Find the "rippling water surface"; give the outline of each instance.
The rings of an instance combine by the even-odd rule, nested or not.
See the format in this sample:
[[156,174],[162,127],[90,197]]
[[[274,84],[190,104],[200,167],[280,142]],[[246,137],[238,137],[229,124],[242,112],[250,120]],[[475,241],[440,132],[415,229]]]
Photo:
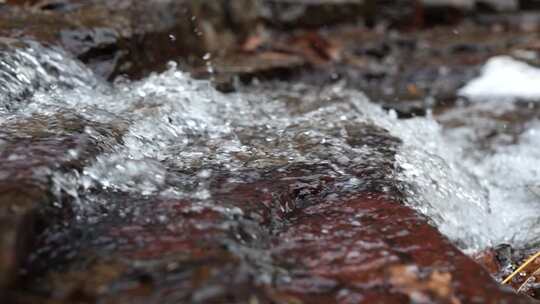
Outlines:
[[[402,120],[371,102],[360,92],[348,90],[338,83],[323,88],[277,82],[240,88],[235,93],[223,94],[215,90],[208,81],[195,80],[171,64],[168,70],[136,82],[120,81],[110,84],[98,79],[87,69],[58,50],[47,49],[31,42],[24,48],[2,47],[0,55],[0,146],[47,132],[52,134],[28,149],[59,149],[60,160],[83,159],[82,170],[38,165],[31,167],[36,175],[51,176],[58,205],[71,201],[79,221],[92,225],[113,209],[125,216],[139,212],[118,202],[137,197],[149,204],[156,198],[188,199],[196,202],[200,208],[214,208],[232,216],[239,211],[221,204],[214,194],[215,176],[221,172],[228,172],[228,181],[256,179],[257,172],[272,168],[286,168],[291,164],[324,165],[331,176],[340,182],[341,195],[353,195],[362,191],[376,191],[405,202],[431,219],[432,223],[464,249],[478,249],[505,242],[521,245],[540,241],[540,199],[535,192],[539,174],[540,123],[533,119],[526,122],[522,131],[510,141],[500,132],[488,147],[481,144],[483,132],[498,127],[497,120],[490,118],[514,110],[513,102],[502,103],[495,107],[478,104],[467,110],[457,108],[446,113],[440,120],[461,122],[444,128],[432,117]],[[50,138],[70,137],[76,129],[81,139],[68,145],[62,142],[50,142]],[[9,159],[24,158],[25,152],[19,149],[12,152]],[[482,118],[464,115],[469,111],[487,113]],[[90,147],[96,151],[91,157],[81,158]],[[160,214],[159,221],[168,221],[167,214]],[[100,195],[104,193],[116,193],[120,195]],[[364,175],[355,174],[361,169]]]

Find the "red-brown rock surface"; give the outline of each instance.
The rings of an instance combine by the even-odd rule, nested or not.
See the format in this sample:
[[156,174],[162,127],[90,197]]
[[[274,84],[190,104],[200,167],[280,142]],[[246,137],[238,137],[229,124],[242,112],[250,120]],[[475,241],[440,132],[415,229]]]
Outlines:
[[[67,205],[61,211],[53,207],[54,198],[51,187],[51,178],[54,172],[81,169],[84,163],[101,151],[97,146],[97,139],[85,133],[85,128],[90,127],[90,123],[77,115],[59,114],[54,118],[32,117],[23,122],[13,123],[10,128],[0,131],[0,243],[0,291],[13,285],[17,276],[18,269],[35,247],[38,235],[44,227],[60,222],[66,215],[70,219],[71,211]],[[113,131],[109,129],[101,129],[97,128],[98,132],[111,135],[110,139],[114,141]],[[80,154],[72,155],[65,152],[71,149],[75,151],[81,149]]]
[[[111,303],[395,303],[529,303],[528,299],[503,290],[484,269],[462,253],[415,212],[382,194],[373,192],[339,195],[338,181],[325,174],[324,166],[300,166],[296,165],[258,173],[261,177],[251,182],[226,182],[228,174],[213,178],[213,194],[221,204],[212,206],[177,200],[150,201],[120,193],[109,193],[104,196],[125,195],[124,207],[131,206],[133,212],[121,216],[113,211],[107,218],[94,225],[74,225],[54,232],[55,237],[42,241],[39,254],[30,265],[30,276],[26,278],[26,287],[10,294],[15,303],[43,302],[47,298],[56,303],[100,302]],[[245,172],[246,176],[254,176],[253,172]]]

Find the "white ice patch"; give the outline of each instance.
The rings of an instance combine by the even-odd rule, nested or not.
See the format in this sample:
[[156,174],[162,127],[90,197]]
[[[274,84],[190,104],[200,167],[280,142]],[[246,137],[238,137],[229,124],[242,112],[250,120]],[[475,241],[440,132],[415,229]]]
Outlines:
[[540,101],[540,69],[532,66],[508,56],[498,56],[489,59],[482,69],[481,75],[477,78],[471,81],[457,93],[461,96],[466,97],[474,101],[504,101],[521,99],[528,100],[536,100]]

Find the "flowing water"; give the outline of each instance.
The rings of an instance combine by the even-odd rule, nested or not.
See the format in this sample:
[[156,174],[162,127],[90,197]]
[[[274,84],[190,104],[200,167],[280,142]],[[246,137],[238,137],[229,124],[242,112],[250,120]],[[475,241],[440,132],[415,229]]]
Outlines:
[[[29,42],[24,48],[3,47],[0,54],[0,149],[16,139],[33,137],[29,125],[36,125],[59,136],[70,136],[73,129],[57,126],[71,124],[74,119],[85,123],[80,136],[86,138],[96,152],[83,160],[80,169],[58,166],[34,166],[35,175],[52,176],[52,192],[56,194],[56,205],[71,203],[78,220],[86,225],[97,223],[112,210],[123,216],[140,213],[118,197],[133,199],[133,206],[140,206],[139,197],[147,205],[162,198],[171,198],[195,201],[200,208],[209,208],[233,216],[242,210],[220,205],[213,190],[213,177],[220,172],[228,172],[228,181],[255,179],[258,171],[298,164],[305,166],[324,165],[327,173],[340,182],[341,195],[351,195],[363,191],[378,191],[403,201],[428,217],[434,225],[463,249],[476,250],[501,243],[510,243],[519,246],[540,242],[540,199],[535,192],[539,179],[540,121],[528,120],[521,131],[510,140],[504,132],[497,133],[488,146],[483,143],[484,133],[501,126],[495,117],[514,110],[517,104],[509,101],[494,106],[483,103],[474,104],[467,110],[458,107],[437,118],[431,116],[400,120],[395,113],[384,111],[360,92],[347,89],[341,83],[321,87],[277,82],[240,87],[234,94],[218,93],[208,81],[195,80],[171,63],[167,71],[133,82],[121,80],[111,84],[97,78],[86,68],[59,50],[49,49]],[[56,161],[81,159],[89,144],[75,144],[59,148],[60,157]],[[8,159],[14,160],[24,156],[24,149],[13,152]],[[159,214],[158,221],[168,222],[167,214]],[[439,124],[438,119],[446,122],[459,120],[459,124]],[[482,112],[483,116],[465,115],[472,111]],[[33,145],[53,146],[46,142],[32,142]],[[371,173],[358,176],[358,168]]]

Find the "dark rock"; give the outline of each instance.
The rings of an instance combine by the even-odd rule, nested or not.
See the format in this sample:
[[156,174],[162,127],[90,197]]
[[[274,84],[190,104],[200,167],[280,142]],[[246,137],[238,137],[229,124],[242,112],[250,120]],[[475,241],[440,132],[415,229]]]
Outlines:
[[[63,203],[61,193],[54,193],[53,170],[58,172],[81,169],[84,163],[103,150],[97,149],[97,140],[89,136],[84,130],[92,124],[77,116],[70,116],[66,114],[50,118],[35,116],[24,121],[13,121],[0,132],[0,179],[0,293],[13,284],[19,268],[34,248],[40,231],[46,227],[70,218],[70,206]],[[101,129],[103,135],[111,141],[115,141],[118,137],[109,130]],[[70,150],[77,152],[75,157],[66,152]],[[99,130],[100,126],[93,126]]]
[[496,276],[501,270],[501,265],[499,253],[495,250],[493,250],[489,249],[474,255],[474,260],[485,268],[488,272],[494,276]]
[[[422,219],[406,208],[390,202],[384,202],[374,197],[373,201],[363,199],[346,202],[335,209],[331,207],[321,208],[322,214],[317,213],[318,206],[309,211],[310,216],[299,216],[299,221],[289,232],[300,246],[290,245],[283,256],[293,265],[299,268],[307,266],[306,273],[332,279],[336,282],[348,285],[341,295],[353,303],[355,298],[370,302],[394,301],[399,302],[413,301],[419,297],[433,302],[450,303],[458,299],[467,302],[475,298],[487,302],[513,298],[513,295],[501,293],[494,297],[490,291],[476,289],[474,282],[484,281],[488,289],[496,288],[497,284],[491,280],[488,274],[454,248],[432,228],[424,224]],[[285,288],[313,303],[335,301],[331,296],[327,298],[318,298],[305,288],[296,288],[294,278]],[[320,232],[324,233],[318,237],[310,238]],[[356,245],[361,243],[373,249]],[[422,245],[414,240],[423,239]],[[415,227],[410,231],[403,227]],[[318,250],[324,250],[324,254],[318,254]],[[390,286],[387,290],[381,286]],[[355,227],[355,220],[360,224]],[[520,301],[516,298],[510,301]],[[379,227],[378,223],[385,223]],[[354,210],[352,214],[347,212]]]
[[[197,208],[193,203],[184,201],[138,202],[133,197],[128,202],[143,208],[141,214],[129,220],[110,219],[92,227],[70,228],[86,230],[86,241],[77,241],[68,236],[58,239],[59,244],[78,247],[81,252],[67,269],[46,275],[40,288],[55,291],[51,296],[59,303],[70,303],[74,300],[85,299],[90,302],[130,303],[134,301],[149,303],[178,302],[280,303],[410,302],[419,300],[442,303],[479,301],[493,303],[530,303],[528,299],[500,289],[487,272],[454,247],[421,217],[397,202],[389,201],[375,193],[358,193],[354,200],[317,199],[333,181],[313,180],[319,186],[298,188],[298,181],[304,180],[271,174],[251,184],[221,185],[230,190],[221,198],[225,206],[240,208],[242,212],[232,218],[217,210]],[[271,194],[288,188],[298,193],[309,193],[305,205],[298,204],[299,194],[284,194],[284,200],[272,202]],[[43,298],[26,289],[26,293],[16,303],[41,302]],[[162,213],[171,219],[170,224],[161,224],[158,218]],[[288,212],[283,207],[295,201]],[[270,193],[260,192],[268,188]]]
[[[486,271],[457,249],[421,216],[399,202],[400,194],[393,181],[395,148],[401,143],[383,129],[369,125],[348,127],[348,145],[373,149],[375,154],[385,156],[368,164],[358,163],[348,169],[366,182],[354,189],[346,188],[341,177],[327,164],[286,163],[261,169],[245,169],[233,173],[221,168],[212,168],[212,176],[207,179],[214,203],[210,205],[195,201],[141,196],[131,193],[96,189],[97,200],[106,198],[108,207],[101,220],[89,222],[68,220],[69,225],[50,227],[36,245],[38,249],[25,268],[24,283],[9,293],[13,303],[32,303],[50,301],[57,303],[72,303],[77,301],[115,303],[165,303],[169,302],[194,303],[392,303],[420,301],[446,303],[479,301],[493,303],[530,303],[527,298],[502,290]],[[256,143],[258,130],[253,130],[253,134],[243,134],[241,139],[247,145]],[[173,181],[199,178],[187,172],[179,172]]]
[[29,251],[33,237],[35,214],[30,206],[32,205],[31,198],[26,198],[20,193],[9,193],[5,189],[1,189],[0,198],[0,202],[11,201],[10,206],[4,206],[0,207],[0,245],[0,296],[5,296],[5,289],[12,287],[17,275],[18,271]]

